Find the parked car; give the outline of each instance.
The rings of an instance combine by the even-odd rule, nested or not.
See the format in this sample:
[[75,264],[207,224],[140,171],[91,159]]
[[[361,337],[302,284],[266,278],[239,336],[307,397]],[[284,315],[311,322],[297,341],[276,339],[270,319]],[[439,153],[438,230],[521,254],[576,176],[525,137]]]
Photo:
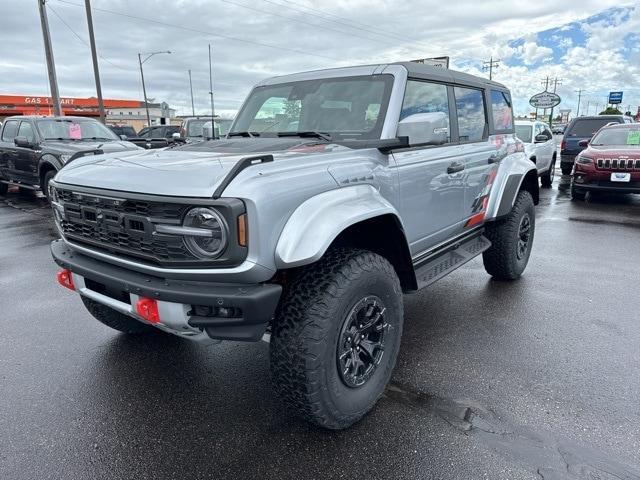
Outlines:
[[589,140],[600,128],[609,123],[617,123],[621,124],[634,122],[632,117],[621,115],[598,115],[596,116],[584,116],[575,118],[570,122],[565,130],[563,139],[561,143],[561,166],[562,174],[567,175],[571,174],[573,168],[575,157],[586,147],[581,147],[580,144],[583,140]]
[[132,126],[126,125],[107,125],[108,128],[113,132],[120,138],[124,140],[127,140],[132,138],[136,138],[138,136],[136,132]]
[[515,128],[516,136],[524,143],[525,153],[530,160],[535,164],[543,187],[550,188],[554,179],[557,153],[557,145],[549,126],[545,123],[537,121],[515,121]]
[[[328,429],[346,428],[364,416],[384,393],[398,355],[403,325],[403,294],[421,290],[480,254],[489,275],[502,280],[518,279],[528,263],[534,238],[536,205],[539,197],[537,172],[514,133],[511,98],[506,86],[479,77],[414,63],[339,68],[273,78],[256,85],[243,105],[226,139],[188,144],[154,153],[142,152],[80,159],[61,171],[52,184],[53,211],[62,239],[52,243],[52,255],[60,267],[58,282],[78,293],[89,312],[100,322],[130,335],[160,330],[196,341],[269,339],[273,385],[291,412]],[[466,290],[452,288],[451,295],[463,299]]]
[[81,156],[101,154],[107,152],[120,152],[139,149],[136,145],[120,139],[112,131],[96,120],[88,118],[67,116],[63,117],[27,116],[15,116],[6,119],[0,137],[0,193],[6,193],[8,184],[15,184],[26,189],[41,189],[44,194],[48,196],[48,183],[64,165]]
[[144,128],[138,132],[138,137],[150,139],[153,138],[163,138],[172,141],[174,133],[180,133],[180,126],[176,125],[159,125]]
[[[199,141],[207,139],[203,131],[204,127],[207,125],[211,126],[211,116],[202,116],[196,117],[185,118],[180,129],[180,138],[184,139],[188,142]],[[224,119],[215,117],[215,127],[213,134],[213,138],[219,138],[226,135],[233,121],[230,119]]]
[[600,129],[590,141],[583,140],[580,145],[585,148],[576,158],[573,177],[571,184],[571,194],[573,199],[583,200],[587,192],[594,191],[599,191],[621,193],[640,193],[640,123],[629,124],[625,123],[606,126]]
[[566,128],[566,124],[554,124],[552,128],[552,133],[557,135],[561,135],[565,133],[564,132]]

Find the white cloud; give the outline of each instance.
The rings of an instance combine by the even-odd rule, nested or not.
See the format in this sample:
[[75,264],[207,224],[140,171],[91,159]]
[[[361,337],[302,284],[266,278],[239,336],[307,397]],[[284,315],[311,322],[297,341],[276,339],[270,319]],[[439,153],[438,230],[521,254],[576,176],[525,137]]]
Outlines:
[[549,61],[552,59],[553,51],[552,49],[547,47],[541,46],[534,42],[525,42],[520,50],[522,58],[525,64],[532,65],[542,61]]

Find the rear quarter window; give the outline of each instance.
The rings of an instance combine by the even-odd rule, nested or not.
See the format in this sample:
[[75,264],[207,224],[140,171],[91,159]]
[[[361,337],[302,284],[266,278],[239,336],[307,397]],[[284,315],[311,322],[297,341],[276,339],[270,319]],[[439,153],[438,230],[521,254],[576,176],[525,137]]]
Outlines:
[[491,90],[491,104],[494,126],[495,131],[509,131],[513,130],[513,118],[511,98],[509,93],[507,92],[496,90]]
[[613,122],[620,123],[615,120],[607,119],[577,119],[568,129],[564,134],[568,136],[587,137],[592,137],[599,129],[608,123]]

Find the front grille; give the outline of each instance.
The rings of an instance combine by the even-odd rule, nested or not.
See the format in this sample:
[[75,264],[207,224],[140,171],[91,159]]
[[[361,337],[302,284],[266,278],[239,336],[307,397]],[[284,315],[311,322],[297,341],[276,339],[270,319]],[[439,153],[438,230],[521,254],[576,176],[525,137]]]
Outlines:
[[58,188],[56,192],[60,203],[64,206],[64,216],[60,222],[60,227],[65,238],[94,249],[142,260],[154,264],[181,263],[198,261],[185,246],[181,236],[158,234],[154,232],[154,223],[179,224],[188,205],[91,195]]
[[596,161],[596,165],[598,169],[603,170],[640,170],[640,159],[637,160],[624,158],[598,158]]

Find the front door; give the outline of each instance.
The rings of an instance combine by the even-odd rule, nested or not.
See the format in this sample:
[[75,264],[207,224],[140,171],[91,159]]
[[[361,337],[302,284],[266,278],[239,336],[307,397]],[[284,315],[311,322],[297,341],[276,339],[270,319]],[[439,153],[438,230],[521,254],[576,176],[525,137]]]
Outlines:
[[20,181],[34,185],[38,184],[38,155],[35,148],[36,140],[36,136],[31,123],[27,121],[21,121],[17,136],[25,138],[31,143],[32,147],[21,147],[15,146],[16,152],[15,166],[16,168],[16,175]]
[[[400,211],[405,224],[407,238],[409,242],[412,255],[418,254],[462,231],[465,182],[464,162],[460,157],[460,146],[450,144],[450,130],[449,140],[441,145],[433,145],[417,146],[393,153],[398,173],[400,196]],[[400,120],[410,115],[420,113],[443,112],[449,121],[449,98],[447,86],[436,83],[413,80],[408,80]]]

